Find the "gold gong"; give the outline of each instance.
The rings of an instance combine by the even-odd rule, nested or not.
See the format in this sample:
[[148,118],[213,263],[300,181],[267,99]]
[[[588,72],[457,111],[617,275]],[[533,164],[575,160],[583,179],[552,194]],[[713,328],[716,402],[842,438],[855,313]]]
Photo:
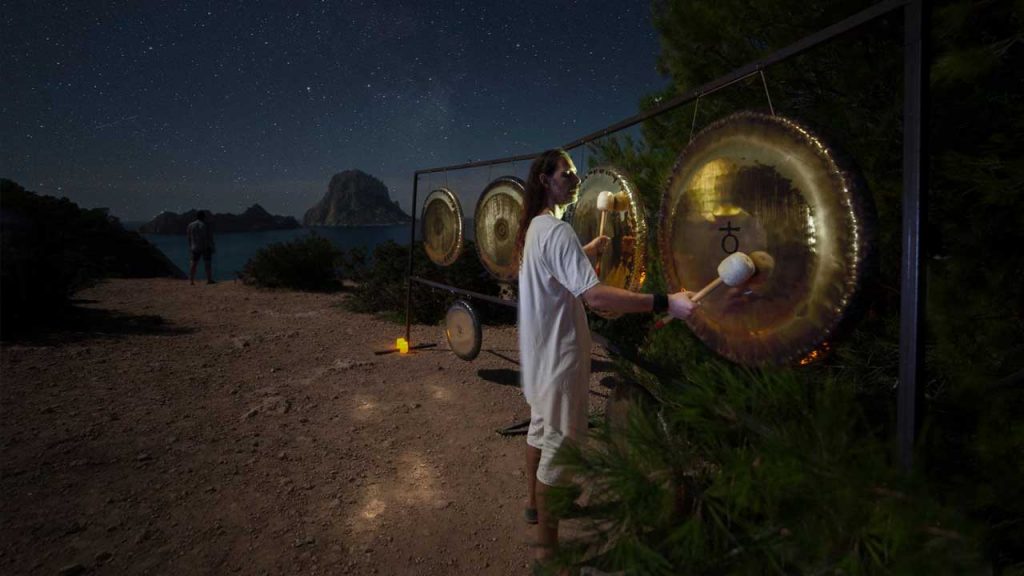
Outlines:
[[456,261],[460,254],[463,246],[463,227],[462,223],[463,215],[459,200],[448,188],[440,188],[432,191],[427,197],[423,206],[422,216],[423,238],[424,249],[431,261],[441,266],[448,266]]
[[475,213],[475,241],[481,263],[497,279],[504,282],[511,282],[517,278],[518,268],[515,251],[515,242],[519,227],[519,221],[523,208],[524,187],[522,180],[509,176],[496,179],[487,186],[478,201]]
[[610,244],[595,264],[600,280],[605,284],[638,292],[643,281],[647,235],[647,228],[639,198],[631,181],[614,167],[598,167],[589,171],[581,184],[579,194],[572,213],[571,224],[582,244],[586,244],[598,236],[602,214],[598,207],[598,196],[605,191],[612,193],[614,199],[612,209],[606,212],[603,234],[611,239]]
[[848,309],[866,269],[872,234],[870,205],[857,177],[837,158],[837,152],[802,125],[781,117],[743,111],[716,122],[701,132],[681,154],[662,200],[659,245],[667,280],[672,289],[698,290],[717,277],[717,265],[730,254],[739,251],[749,254],[759,270],[748,283],[735,287],[722,287],[708,296],[687,323],[708,346],[734,362],[750,365],[805,363],[817,357]]

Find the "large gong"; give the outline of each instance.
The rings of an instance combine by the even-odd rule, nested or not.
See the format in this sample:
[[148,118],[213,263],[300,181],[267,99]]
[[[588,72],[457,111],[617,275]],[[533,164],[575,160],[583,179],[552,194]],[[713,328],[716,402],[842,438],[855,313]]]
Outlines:
[[519,221],[523,208],[524,187],[522,180],[509,176],[496,179],[487,186],[478,201],[475,213],[475,241],[481,263],[497,279],[504,282],[511,282],[517,278],[518,268],[515,251],[515,244],[519,226]]
[[859,178],[837,158],[837,152],[805,127],[782,117],[745,112],[719,120],[702,131],[681,154],[662,200],[659,246],[667,280],[672,289],[698,290],[716,278],[720,260],[739,250],[750,255],[759,270],[748,283],[735,287],[723,286],[710,294],[687,322],[695,333],[710,347],[735,362],[751,365],[785,364],[814,359],[845,315],[866,270],[871,240],[873,213]]
[[600,193],[604,191],[611,192],[615,197],[613,210],[607,212],[603,234],[612,240],[595,265],[600,280],[605,284],[637,292],[643,282],[647,233],[646,221],[635,188],[622,172],[612,167],[597,167],[588,172],[581,184],[577,202],[572,213],[571,224],[582,244],[586,244],[598,236],[601,218],[597,200]]
[[431,261],[441,266],[448,266],[455,262],[460,255],[463,245],[463,215],[460,203],[457,197],[447,188],[440,188],[432,191],[425,200],[422,213],[423,237],[424,249]]

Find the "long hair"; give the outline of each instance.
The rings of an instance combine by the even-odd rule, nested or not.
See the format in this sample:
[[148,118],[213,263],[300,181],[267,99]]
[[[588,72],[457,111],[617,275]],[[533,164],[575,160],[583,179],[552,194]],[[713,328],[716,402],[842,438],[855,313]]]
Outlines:
[[547,205],[547,195],[545,187],[539,178],[542,174],[550,176],[555,172],[560,159],[570,160],[569,156],[563,149],[550,149],[539,155],[531,165],[528,178],[525,184],[524,199],[524,208],[520,218],[516,242],[516,249],[517,261],[521,263],[525,244],[526,233],[530,223]]

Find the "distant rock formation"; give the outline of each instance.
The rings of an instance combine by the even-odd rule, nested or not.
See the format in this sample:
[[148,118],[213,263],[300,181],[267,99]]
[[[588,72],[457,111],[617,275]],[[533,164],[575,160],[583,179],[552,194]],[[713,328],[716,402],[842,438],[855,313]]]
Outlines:
[[314,206],[306,212],[303,221],[304,226],[357,226],[398,224],[407,222],[411,219],[398,205],[397,201],[392,201],[387,188],[380,180],[359,170],[347,170],[333,176],[324,197]]
[[[268,230],[300,228],[300,224],[295,218],[270,214],[258,204],[254,204],[242,214],[210,214],[207,220],[216,234],[262,231]],[[152,221],[141,226],[139,231],[143,233],[178,235],[184,235],[189,223],[196,219],[197,210],[193,209],[181,215],[173,212],[164,212],[155,217]]]

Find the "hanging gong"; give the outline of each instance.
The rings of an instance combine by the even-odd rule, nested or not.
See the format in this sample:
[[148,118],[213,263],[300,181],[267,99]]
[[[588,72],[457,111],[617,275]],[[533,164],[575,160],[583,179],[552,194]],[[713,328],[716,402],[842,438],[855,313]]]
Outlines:
[[475,241],[480,260],[486,269],[497,279],[504,282],[512,282],[517,278],[518,268],[515,251],[516,237],[518,233],[520,216],[523,210],[523,201],[524,189],[523,182],[518,178],[507,176],[496,179],[487,186],[478,201],[475,213]]
[[838,160],[838,153],[808,129],[782,117],[742,111],[714,123],[701,132],[681,154],[662,200],[659,242],[666,278],[672,289],[698,290],[717,277],[717,264],[737,250],[750,255],[758,270],[748,283],[734,287],[723,287],[704,299],[695,313],[687,321],[694,333],[715,351],[737,363],[752,365],[806,363],[818,357],[849,308],[867,268],[870,254],[873,212],[860,178]]
[[582,182],[574,208],[571,223],[581,243],[585,245],[598,236],[601,220],[601,212],[598,208],[598,195],[604,191],[612,192],[613,201],[611,209],[606,211],[603,234],[611,239],[609,246],[594,265],[603,284],[638,292],[644,280],[647,229],[641,203],[633,185],[620,171],[612,167],[598,167],[589,171]]
[[473,308],[466,302],[462,300],[457,300],[448,309],[445,320],[445,332],[450,349],[459,357],[465,360],[473,360],[480,351],[482,339],[482,329],[478,318]]
[[441,266],[448,266],[455,262],[461,253],[463,242],[462,209],[458,199],[448,188],[440,188],[432,191],[427,197],[423,206],[422,216],[423,238],[424,249],[431,261]]

